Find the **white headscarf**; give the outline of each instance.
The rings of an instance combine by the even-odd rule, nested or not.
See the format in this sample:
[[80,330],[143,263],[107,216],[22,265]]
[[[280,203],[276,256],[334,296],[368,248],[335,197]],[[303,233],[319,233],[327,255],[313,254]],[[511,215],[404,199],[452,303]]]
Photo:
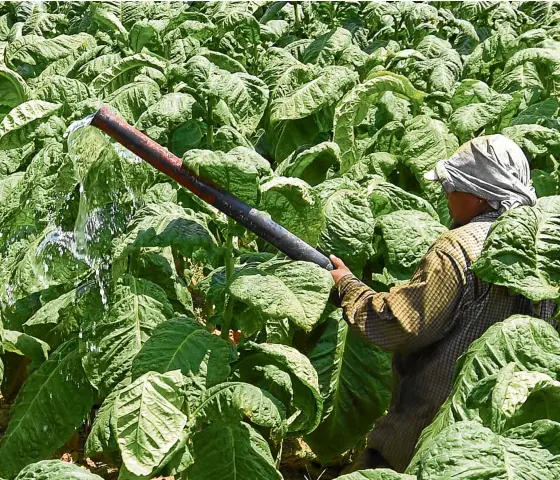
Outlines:
[[500,212],[525,205],[534,206],[537,200],[534,188],[530,184],[530,170],[528,160],[519,146],[510,139],[500,134],[474,138],[464,144],[448,159],[438,161],[434,170],[426,173],[423,177],[428,180],[440,181],[447,194],[453,191],[470,193],[488,201],[489,205]]

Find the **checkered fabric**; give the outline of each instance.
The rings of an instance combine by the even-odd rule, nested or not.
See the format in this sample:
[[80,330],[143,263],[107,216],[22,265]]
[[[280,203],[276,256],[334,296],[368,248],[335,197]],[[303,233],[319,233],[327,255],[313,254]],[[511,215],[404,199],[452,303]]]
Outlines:
[[416,441],[424,428],[430,423],[451,390],[454,367],[459,356],[493,324],[504,320],[513,314],[525,314],[551,321],[557,305],[549,301],[536,304],[521,296],[510,293],[507,288],[487,284],[478,279],[468,268],[479,256],[492,223],[497,217],[497,213],[487,213],[475,218],[467,225],[447,232],[438,239],[424,257],[409,283],[392,288],[390,292],[377,293],[351,275],[343,277],[337,286],[346,320],[357,328],[373,342],[382,348],[393,352],[393,387],[391,404],[387,414],[375,426],[369,437],[369,446],[381,452],[396,471],[404,471],[411,459]]

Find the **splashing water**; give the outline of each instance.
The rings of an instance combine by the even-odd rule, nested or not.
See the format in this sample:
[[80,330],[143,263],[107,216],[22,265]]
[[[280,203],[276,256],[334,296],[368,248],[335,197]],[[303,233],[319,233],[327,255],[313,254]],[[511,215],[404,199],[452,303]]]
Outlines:
[[142,164],[143,160],[135,154],[121,145],[117,143],[116,142],[113,146],[115,150],[115,151],[119,157],[132,163],[138,164]]
[[[66,253],[70,253],[73,257],[82,262],[92,269],[97,283],[98,284],[103,305],[107,306],[107,295],[105,285],[102,279],[101,271],[100,267],[96,266],[96,262],[94,258],[90,257],[84,250],[80,250],[76,241],[76,237],[74,232],[69,232],[62,230],[59,226],[46,235],[44,239],[37,245],[36,254],[37,259],[41,259],[44,253],[51,250],[50,247],[54,247],[56,253],[61,257]],[[43,259],[42,266],[45,278],[49,270],[49,264]],[[75,279],[75,287],[83,280],[79,277]],[[52,252],[46,255],[46,260],[52,260]],[[80,265],[75,265],[73,270],[78,270]]]
[[75,121],[71,124],[69,126],[63,136],[63,138],[68,139],[70,142],[74,133],[83,128],[91,125],[91,122],[95,115],[96,114],[90,114],[82,119]]
[[43,246],[57,244],[64,250],[72,253],[74,257],[89,266],[93,272],[101,294],[103,303],[107,308],[106,279],[111,262],[112,241],[123,232],[134,212],[141,204],[140,198],[149,176],[142,160],[136,155],[119,144],[112,142],[100,130],[90,128],[93,114],[71,124],[64,135],[67,141],[68,150],[78,182],[79,198],[79,208],[73,232],[65,232],[59,229],[51,233]]

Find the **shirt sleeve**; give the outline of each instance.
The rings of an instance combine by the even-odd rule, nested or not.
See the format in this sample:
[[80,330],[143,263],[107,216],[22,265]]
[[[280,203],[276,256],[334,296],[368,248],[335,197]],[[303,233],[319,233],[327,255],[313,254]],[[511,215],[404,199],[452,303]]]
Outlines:
[[355,326],[373,342],[383,349],[401,353],[411,353],[439,340],[452,328],[454,313],[463,291],[465,280],[463,269],[451,255],[433,246],[422,260],[414,275],[408,283],[393,288],[388,292],[377,293],[352,275],[347,275],[340,280],[338,287],[342,307],[347,321]]

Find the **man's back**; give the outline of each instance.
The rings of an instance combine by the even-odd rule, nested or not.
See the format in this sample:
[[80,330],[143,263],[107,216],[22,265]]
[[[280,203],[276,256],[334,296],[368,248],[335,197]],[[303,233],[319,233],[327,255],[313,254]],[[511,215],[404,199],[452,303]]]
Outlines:
[[346,278],[341,281],[340,290],[343,295],[343,306],[354,304],[353,308],[345,308],[351,323],[356,323],[369,338],[379,345],[393,351],[393,393],[389,413],[379,421],[370,435],[369,447],[378,450],[396,471],[403,471],[411,458],[415,444],[422,430],[429,424],[451,390],[454,367],[459,356],[490,326],[515,314],[526,314],[549,320],[555,310],[555,302],[543,302],[536,306],[522,296],[510,294],[506,288],[482,283],[468,268],[479,256],[492,223],[497,217],[496,213],[480,215],[463,227],[447,232],[432,246],[410,283],[393,289],[388,293],[373,294],[362,300],[364,286],[354,278]]

